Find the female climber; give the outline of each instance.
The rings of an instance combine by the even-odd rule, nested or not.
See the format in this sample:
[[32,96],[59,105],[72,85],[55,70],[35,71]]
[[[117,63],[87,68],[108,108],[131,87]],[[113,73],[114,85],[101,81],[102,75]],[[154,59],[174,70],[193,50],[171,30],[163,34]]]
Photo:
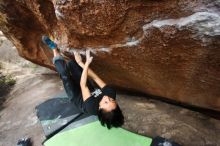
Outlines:
[[[56,44],[47,36],[43,36],[42,39],[43,43],[47,45],[53,52],[54,57],[53,58],[53,63],[62,80],[67,95],[76,106],[78,108],[84,113],[88,113],[92,115],[97,115],[102,125],[107,127],[109,129],[112,127],[120,127],[124,122],[124,117],[120,108],[116,101],[116,94],[115,90],[108,85],[89,67],[93,59],[90,55],[90,51],[86,50],[86,61],[84,64],[81,57],[76,51],[74,54],[75,60],[68,61],[67,63],[61,55],[58,49]],[[88,78],[90,78],[96,83],[98,88],[96,88],[88,82]]]

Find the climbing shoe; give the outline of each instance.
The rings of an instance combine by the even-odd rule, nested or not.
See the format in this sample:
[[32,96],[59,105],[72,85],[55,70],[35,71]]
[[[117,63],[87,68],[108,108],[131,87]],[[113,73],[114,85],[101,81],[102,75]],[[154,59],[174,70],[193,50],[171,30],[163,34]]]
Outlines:
[[23,139],[19,139],[16,146],[32,146],[32,143],[30,138],[21,138]]
[[50,49],[54,49],[58,47],[57,46],[48,36],[43,35],[42,38],[42,42],[47,45]]

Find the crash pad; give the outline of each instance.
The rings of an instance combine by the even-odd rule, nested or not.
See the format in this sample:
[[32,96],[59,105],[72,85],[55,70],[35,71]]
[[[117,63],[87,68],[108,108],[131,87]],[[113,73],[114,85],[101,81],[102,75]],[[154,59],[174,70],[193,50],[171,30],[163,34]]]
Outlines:
[[44,146],[59,146],[63,145],[68,146],[150,146],[152,141],[152,139],[147,137],[136,134],[126,130],[122,128],[111,128],[110,130],[105,127],[101,126],[100,122],[99,121],[95,121],[76,128],[61,132],[57,134],[48,140],[44,143]]
[[66,125],[75,119],[79,116],[80,116],[81,112],[67,96],[65,92],[62,92],[51,98],[49,100],[45,101],[36,107],[36,113],[39,120],[42,126],[46,137],[50,137],[50,136],[55,134]]
[[88,113],[83,113],[70,101],[65,92],[59,94],[42,103],[36,107],[37,115],[43,128],[46,138],[47,139],[43,142],[44,146],[181,146],[178,144],[161,137],[152,138],[136,134],[125,129],[121,128],[111,128],[110,130],[102,126],[98,120],[97,116],[93,115],[89,115]]

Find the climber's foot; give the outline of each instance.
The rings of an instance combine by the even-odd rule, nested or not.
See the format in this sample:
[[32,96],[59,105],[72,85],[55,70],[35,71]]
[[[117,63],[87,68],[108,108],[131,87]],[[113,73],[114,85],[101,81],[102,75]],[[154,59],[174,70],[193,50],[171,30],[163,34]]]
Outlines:
[[42,42],[47,45],[51,50],[52,48],[52,50],[57,48],[56,42],[55,44],[48,36],[43,35],[42,38]]

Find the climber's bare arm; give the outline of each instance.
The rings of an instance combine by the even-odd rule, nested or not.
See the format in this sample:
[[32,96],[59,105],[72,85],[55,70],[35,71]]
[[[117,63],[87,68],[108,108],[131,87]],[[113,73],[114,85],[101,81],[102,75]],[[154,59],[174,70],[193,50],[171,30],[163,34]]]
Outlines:
[[89,66],[92,61],[93,57],[90,56],[90,51],[86,51],[86,62],[84,66],[83,71],[81,76],[80,85],[82,92],[83,101],[84,101],[90,97],[91,95],[91,94],[88,87],[86,83],[87,83],[88,70]]
[[[92,78],[100,88],[103,88],[106,84],[92,69],[88,67],[88,76]],[[79,54],[75,52],[74,54],[76,62],[80,65],[78,66],[81,66],[84,70],[85,66],[85,65],[82,61],[80,54]]]
[[83,69],[82,75],[81,76],[80,85],[82,93],[83,101],[84,101],[90,97],[91,95],[90,91],[86,83],[87,82],[88,68],[89,65],[85,65],[85,67]]

